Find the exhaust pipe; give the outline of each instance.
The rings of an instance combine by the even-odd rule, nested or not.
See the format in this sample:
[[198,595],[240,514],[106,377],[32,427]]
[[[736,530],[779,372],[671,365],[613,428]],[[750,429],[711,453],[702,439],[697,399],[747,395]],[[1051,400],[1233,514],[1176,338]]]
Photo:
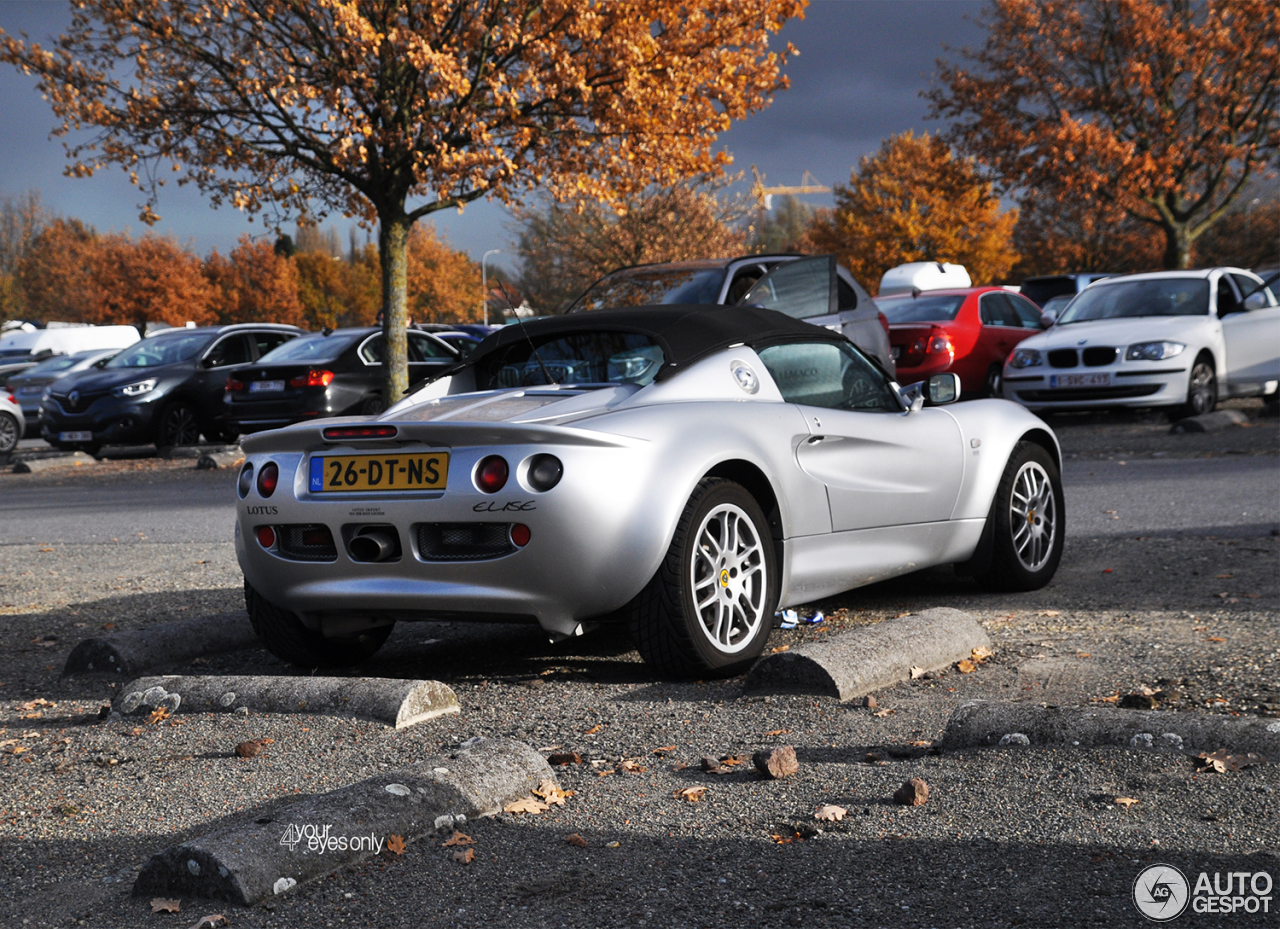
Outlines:
[[349,551],[354,560],[362,562],[380,562],[394,557],[398,548],[396,537],[389,531],[382,529],[366,529],[350,540]]

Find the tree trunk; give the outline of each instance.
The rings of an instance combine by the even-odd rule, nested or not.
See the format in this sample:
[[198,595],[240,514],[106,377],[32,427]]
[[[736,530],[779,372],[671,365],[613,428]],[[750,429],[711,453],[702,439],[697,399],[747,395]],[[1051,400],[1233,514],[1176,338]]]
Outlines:
[[411,222],[401,210],[390,215],[380,212],[379,251],[382,285],[382,311],[385,348],[383,366],[383,398],[386,406],[390,406],[403,398],[408,388],[407,347],[407,243]]
[[1162,226],[1166,237],[1166,248],[1163,260],[1163,269],[1168,270],[1178,270],[1190,268],[1191,264],[1191,253],[1192,239],[1186,224],[1172,224]]

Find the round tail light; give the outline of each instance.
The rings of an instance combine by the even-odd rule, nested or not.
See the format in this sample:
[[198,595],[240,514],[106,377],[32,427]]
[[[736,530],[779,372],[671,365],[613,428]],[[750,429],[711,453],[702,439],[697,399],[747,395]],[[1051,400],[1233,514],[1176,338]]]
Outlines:
[[541,492],[548,491],[558,484],[563,474],[563,467],[561,462],[557,457],[547,454],[535,455],[531,460],[528,473],[528,483],[535,490]]
[[476,486],[482,492],[490,494],[496,493],[504,487],[509,477],[509,468],[507,462],[501,456],[493,455],[482,459],[476,468],[474,480]]
[[531,536],[531,532],[528,526],[516,523],[512,527],[510,533],[511,540],[513,544],[519,547],[524,547],[529,543]]
[[260,469],[257,480],[257,487],[259,495],[264,498],[269,498],[274,492],[278,483],[278,466],[273,462],[268,462]]
[[276,536],[274,530],[271,526],[263,526],[258,528],[257,533],[257,537],[260,545],[265,549],[270,549],[276,543]]
[[245,498],[248,494],[252,487],[253,481],[252,481],[254,469],[252,463],[246,462],[241,470],[238,481],[238,494],[241,499]]

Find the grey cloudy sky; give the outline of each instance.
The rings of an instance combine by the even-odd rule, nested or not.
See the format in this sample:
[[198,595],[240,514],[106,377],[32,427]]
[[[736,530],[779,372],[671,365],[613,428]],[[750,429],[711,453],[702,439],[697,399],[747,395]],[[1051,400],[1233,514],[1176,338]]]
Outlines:
[[[975,21],[983,5],[977,0],[817,0],[809,6],[805,19],[788,24],[781,37],[801,50],[787,68],[792,87],[778,94],[770,107],[735,125],[720,141],[735,159],[734,171],[757,165],[771,184],[798,184],[805,169],[825,184],[845,182],[860,157],[875,150],[885,137],[910,129],[935,131],[939,125],[926,119],[926,105],[918,93],[929,85],[936,58],[944,54],[944,46],[980,46],[983,34]],[[0,66],[0,102],[4,139],[0,149],[0,193],[15,194],[31,188],[40,190],[47,205],[63,214],[78,217],[103,231],[128,229],[138,235],[145,229],[137,219],[138,193],[115,167],[91,179],[67,179],[61,173],[66,162],[60,141],[48,138],[56,120],[36,91],[34,80],[7,66]],[[156,231],[174,235],[203,254],[214,248],[227,252],[241,234],[264,235],[263,226],[226,207],[214,211],[194,188],[165,188],[158,209],[163,218]],[[508,214],[494,203],[471,204],[462,216],[450,211],[432,217],[454,246],[464,249],[477,259],[489,248],[512,249]],[[5,0],[0,3],[0,29],[44,40],[60,32],[70,20],[67,4],[56,0]],[[815,204],[830,204],[829,195],[805,198]],[[334,221],[345,231],[347,220]]]

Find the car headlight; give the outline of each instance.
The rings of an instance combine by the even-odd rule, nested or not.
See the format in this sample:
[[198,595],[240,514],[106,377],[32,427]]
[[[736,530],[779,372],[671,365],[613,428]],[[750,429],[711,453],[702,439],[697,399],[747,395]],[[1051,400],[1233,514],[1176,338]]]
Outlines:
[[1168,341],[1156,341],[1134,344],[1129,346],[1125,354],[1125,360],[1147,360],[1158,361],[1170,358],[1180,354],[1186,347],[1183,343]]
[[113,391],[116,396],[123,397],[136,397],[147,393],[153,390],[157,383],[157,378],[151,378],[141,381],[126,385],[116,389]]
[[1040,351],[1033,349],[1017,349],[1011,355],[1008,362],[1010,367],[1017,368],[1025,368],[1035,366],[1039,366],[1043,364],[1042,356]]

